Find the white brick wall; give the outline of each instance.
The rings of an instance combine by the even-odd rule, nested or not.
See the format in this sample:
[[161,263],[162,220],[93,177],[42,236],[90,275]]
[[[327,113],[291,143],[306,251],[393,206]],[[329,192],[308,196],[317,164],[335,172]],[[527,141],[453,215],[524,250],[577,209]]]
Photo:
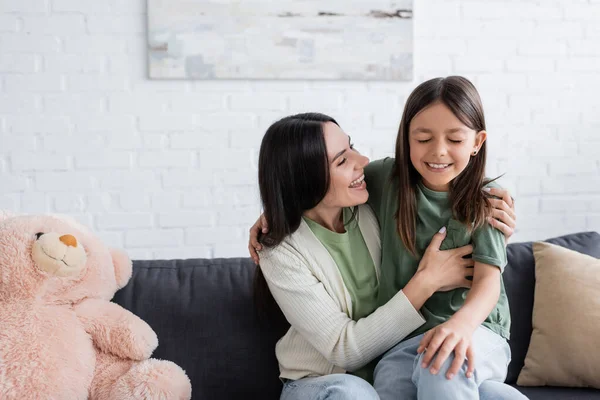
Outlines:
[[70,214],[93,227],[108,244],[127,248],[133,258],[153,258],[245,256],[247,228],[260,212],[256,179],[258,146],[265,129],[277,118],[290,113],[314,110],[332,114],[364,153],[374,158],[391,154],[403,103],[417,83],[435,76],[462,74],[473,80],[482,94],[488,122],[490,152],[489,175],[507,173],[501,181],[516,196],[519,225],[514,241],[539,239],[584,230],[600,230],[600,100],[600,4],[593,0],[513,0],[486,2],[471,0],[415,0],[415,81],[410,83],[290,81],[149,81],[147,75],[145,52],[146,0],[0,0],[0,207],[26,213],[57,212]]

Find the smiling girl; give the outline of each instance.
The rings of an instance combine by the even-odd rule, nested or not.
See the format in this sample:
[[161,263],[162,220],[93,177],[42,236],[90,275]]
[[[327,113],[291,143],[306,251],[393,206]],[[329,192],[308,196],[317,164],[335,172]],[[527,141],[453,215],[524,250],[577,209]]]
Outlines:
[[[439,226],[447,226],[447,235],[440,249],[448,249],[472,243],[474,264],[472,288],[434,293],[419,310],[426,322],[385,355],[375,370],[374,385],[382,399],[396,399],[400,392],[405,399],[480,399],[480,394],[493,392],[496,398],[516,399],[524,397],[517,391],[504,383],[511,352],[507,342],[510,331],[510,314],[501,274],[507,262],[504,235],[486,222],[493,217],[494,206],[502,208],[501,201],[490,196],[492,181],[484,177],[487,133],[481,100],[474,86],[464,77],[452,76],[430,80],[418,86],[408,98],[399,129],[396,145],[396,157],[373,162],[365,170],[371,196],[369,202],[380,222],[383,248],[379,300],[382,305],[418,271],[419,261]],[[476,374],[470,374],[464,358],[475,360]],[[463,369],[454,380],[458,366]],[[508,208],[501,212],[513,213]]]

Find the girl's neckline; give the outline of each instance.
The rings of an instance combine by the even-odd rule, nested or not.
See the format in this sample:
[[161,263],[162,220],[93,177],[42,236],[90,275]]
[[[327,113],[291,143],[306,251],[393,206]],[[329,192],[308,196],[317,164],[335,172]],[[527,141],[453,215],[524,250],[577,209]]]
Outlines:
[[419,188],[423,191],[425,195],[437,198],[443,199],[447,199],[449,196],[449,192],[445,192],[435,191],[429,188],[428,188],[420,181],[418,184]]

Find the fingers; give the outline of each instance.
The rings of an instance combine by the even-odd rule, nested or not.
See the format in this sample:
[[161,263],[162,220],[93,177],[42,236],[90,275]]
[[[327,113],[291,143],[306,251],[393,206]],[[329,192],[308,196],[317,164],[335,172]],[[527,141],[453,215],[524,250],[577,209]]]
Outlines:
[[461,287],[470,289],[472,286],[472,281],[467,279],[464,279],[461,283]]
[[421,341],[417,350],[418,354],[422,353],[428,346],[433,335],[435,331],[433,328],[425,333]]
[[473,376],[475,369],[475,353],[472,346],[468,346],[466,353],[467,361],[467,370],[466,374],[467,378],[471,378]]
[[257,250],[261,250],[262,246],[258,240],[258,228],[253,227],[250,231],[249,245],[250,245]]
[[475,261],[471,258],[463,258],[462,265],[467,268],[469,268],[474,267]]
[[498,220],[513,229],[516,225],[516,222],[514,218],[504,211],[502,210],[497,209],[493,209],[492,212],[492,216],[493,218]]
[[495,199],[490,199],[490,202],[492,206],[496,209],[504,211],[511,219],[516,220],[516,214],[513,208],[510,208],[507,203],[506,204],[503,200]]
[[451,336],[447,336],[444,342],[441,346],[433,363],[430,369],[430,371],[433,375],[437,374],[440,370],[443,364],[448,358],[458,343],[458,340]]
[[251,257],[256,264],[260,263],[259,262],[259,258],[258,251],[262,249],[262,246],[258,240],[258,236],[262,229],[263,233],[266,233],[265,229],[266,225],[266,220],[263,213],[259,218],[249,230],[249,242],[248,249]]
[[467,246],[460,247],[456,249],[452,250],[456,252],[458,256],[463,257],[467,255],[472,254],[473,250],[473,246],[471,245],[465,245]]
[[444,341],[446,336],[439,328],[435,328],[431,331],[433,331],[432,338],[429,343],[427,347],[427,351],[425,353],[423,357],[422,366],[424,368],[428,368],[433,358]]
[[458,373],[464,362],[466,357],[466,353],[467,347],[462,341],[456,347],[454,351],[455,353],[455,357],[446,375],[447,379],[451,379]]
[[260,217],[259,219],[262,227],[262,233],[268,233],[269,227],[265,216],[263,212]]
[[493,195],[494,196],[502,198],[503,202],[504,200],[510,208],[514,208],[514,200],[510,195],[509,191],[505,189],[499,188],[490,188],[490,189],[489,193]]
[[446,227],[442,227],[439,232],[434,235],[429,245],[426,250],[427,251],[439,251],[441,245],[443,241],[446,236]]
[[488,223],[493,227],[499,230],[503,233],[507,240],[514,233],[514,229],[500,221],[494,218],[490,217],[488,219]]
[[250,256],[256,265],[260,264],[259,263],[259,256],[255,248],[255,247],[251,246],[253,245],[251,244],[248,245],[248,251],[249,249]]

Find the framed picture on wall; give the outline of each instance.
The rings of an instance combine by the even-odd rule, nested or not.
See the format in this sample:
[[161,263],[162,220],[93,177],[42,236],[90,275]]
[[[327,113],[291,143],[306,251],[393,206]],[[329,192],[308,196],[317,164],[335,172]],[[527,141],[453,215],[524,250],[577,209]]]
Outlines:
[[309,79],[336,80],[411,80],[413,75],[413,45],[412,0],[335,0],[329,1],[307,0],[148,0],[148,52],[149,74],[151,79]]

